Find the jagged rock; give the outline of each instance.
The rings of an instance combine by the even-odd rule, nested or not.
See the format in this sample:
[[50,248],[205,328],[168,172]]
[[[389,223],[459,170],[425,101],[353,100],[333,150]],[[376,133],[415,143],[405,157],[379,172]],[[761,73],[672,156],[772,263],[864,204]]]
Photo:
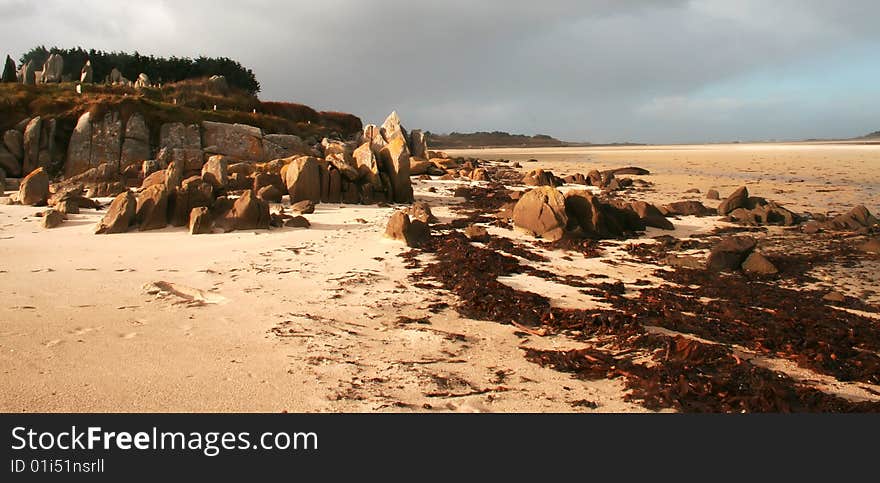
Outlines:
[[481,242],[486,243],[490,241],[490,236],[486,228],[472,224],[469,224],[465,229],[464,233],[466,237],[472,241]]
[[353,163],[348,161],[343,153],[333,153],[326,157],[326,161],[328,162],[337,169],[345,180],[350,181],[357,181],[360,177],[360,173],[356,168]]
[[[213,191],[213,187],[199,176],[192,176],[179,183],[179,186],[175,187],[166,180],[166,189],[169,197],[168,204],[169,202],[170,223],[174,226],[186,226],[189,220],[189,216],[193,208],[200,207],[211,207],[214,202]],[[167,169],[172,170],[173,166],[171,166]]]
[[290,210],[292,213],[305,214],[313,214],[315,211],[315,203],[310,200],[305,200],[295,203],[290,206]]
[[93,69],[90,60],[87,60],[82,69],[81,68],[80,82],[85,84],[88,83],[93,83]]
[[309,146],[299,137],[294,135],[278,134],[268,134],[263,136],[263,149],[265,160],[272,160],[286,158],[293,156],[310,154],[311,150]]
[[379,174],[379,169],[377,159],[369,142],[366,142],[354,150],[352,157],[361,179],[365,180],[371,184],[374,188],[381,188],[381,182]]
[[25,129],[23,139],[24,155],[23,160],[22,171],[29,173],[40,166],[39,159],[41,135],[42,131],[42,120],[40,116],[36,116],[28,123]]
[[190,212],[188,226],[191,235],[210,234],[213,232],[213,222],[210,211],[207,207],[195,207]]
[[306,156],[302,156],[292,160],[288,166],[285,175],[285,182],[290,198],[291,203],[294,203],[305,200],[310,200],[317,203],[321,201],[321,174],[318,162],[314,157]]
[[72,187],[80,187],[87,191],[89,197],[114,197],[123,192],[127,189],[123,182],[117,166],[104,163],[85,172],[66,179],[60,184],[56,192]]
[[722,271],[734,271],[738,270],[746,259],[754,250],[757,244],[756,240],[752,236],[739,235],[724,238],[712,249],[707,262],[707,269],[711,271],[721,272]]
[[630,204],[630,207],[646,226],[658,228],[666,230],[675,230],[673,223],[665,217],[657,207],[644,201],[638,201]]
[[252,190],[248,190],[239,198],[234,203],[231,210],[226,215],[224,221],[224,229],[245,230],[264,229],[268,229],[271,219],[269,212],[269,205],[255,196]]
[[383,124],[380,131],[385,141],[389,143],[397,139],[402,139],[404,146],[408,147],[408,137],[406,131],[403,127],[396,111],[393,111],[386,119]]
[[120,169],[135,163],[139,164],[151,158],[149,130],[143,117],[140,113],[134,113],[129,118],[125,125],[125,129],[120,158]]
[[391,192],[389,198],[393,201],[399,203],[411,203],[413,200],[413,191],[410,178],[410,155],[404,137],[400,135],[392,138],[385,147],[381,150],[380,155],[382,166],[384,171],[389,177],[391,185]]
[[97,234],[107,234],[124,233],[134,223],[137,205],[137,201],[134,195],[131,191],[127,190],[115,198],[108,209],[108,211],[98,225],[95,232]]
[[515,206],[513,213],[513,223],[519,229],[535,236],[552,241],[558,240],[563,237],[568,220],[566,212],[566,198],[553,187],[540,187],[532,190],[522,196]]
[[410,144],[409,146],[411,155],[416,158],[428,159],[427,138],[422,130],[413,130],[410,134]]
[[777,267],[761,253],[754,251],[746,258],[742,265],[743,272],[760,275],[773,275],[778,273]]
[[203,166],[201,171],[202,179],[209,184],[216,190],[221,190],[226,188],[228,183],[228,177],[227,173],[228,167],[228,158],[221,155],[212,155]]
[[427,224],[417,220],[411,221],[408,215],[401,211],[396,211],[391,217],[386,227],[385,237],[405,242],[410,247],[417,247],[430,237],[430,229]]
[[50,209],[43,213],[42,224],[43,228],[50,229],[55,228],[61,225],[66,218],[65,214],[57,210],[53,209]]
[[713,189],[711,189],[707,191],[706,195],[706,199],[711,200],[720,200],[720,194],[717,190]]
[[168,212],[168,193],[164,184],[156,184],[141,192],[137,197],[136,206],[136,221],[139,225],[139,230],[143,231],[166,228],[168,222],[167,216]]
[[718,206],[718,215],[723,216],[727,215],[735,210],[739,208],[746,208],[749,195],[747,187],[743,186],[733,193]]
[[311,224],[305,217],[301,216],[296,216],[291,218],[285,219],[283,226],[291,228],[310,228]]
[[413,220],[418,220],[427,224],[436,223],[438,220],[433,214],[429,205],[423,201],[414,202],[414,203],[403,211]]
[[672,215],[685,216],[707,216],[712,214],[712,210],[706,207],[700,201],[681,201],[668,204],[666,207],[667,212]]
[[645,226],[637,214],[627,204],[620,202],[621,206],[616,206],[603,202],[591,192],[586,190],[572,190],[565,195],[565,207],[569,218],[568,229],[573,231],[579,229],[583,235],[593,238],[614,238],[630,233],[644,230]]
[[32,171],[21,181],[19,191],[19,202],[24,205],[39,206],[47,204],[49,194],[49,178],[44,168],[40,167]]
[[226,155],[239,161],[259,162],[265,160],[265,155],[263,149],[262,132],[260,128],[242,124],[232,124],[204,121],[202,125],[204,133],[203,140],[204,150],[209,153]]
[[15,83],[17,80],[16,65],[11,56],[7,55],[5,62],[4,68],[0,82],[7,83]]
[[55,207],[56,210],[66,215],[71,214],[80,214],[80,208],[79,204],[76,200],[72,199],[64,199],[56,204]]

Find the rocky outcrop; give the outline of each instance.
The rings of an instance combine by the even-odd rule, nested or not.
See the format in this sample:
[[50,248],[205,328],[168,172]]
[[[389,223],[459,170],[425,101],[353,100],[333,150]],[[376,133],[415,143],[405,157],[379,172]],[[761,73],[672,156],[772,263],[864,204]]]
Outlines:
[[616,238],[645,229],[645,224],[630,206],[622,203],[620,207],[602,201],[590,191],[582,190],[572,190],[565,195],[565,207],[569,216],[568,229],[573,232],[580,231],[580,235],[591,238]]
[[666,218],[658,208],[652,204],[642,201],[631,202],[629,206],[631,209],[640,219],[646,226],[667,230],[674,230],[674,226],[672,222]]
[[427,224],[419,220],[411,221],[409,216],[401,211],[396,211],[392,215],[387,224],[384,237],[395,240],[402,241],[409,247],[419,247],[425,241],[430,238],[430,229]]
[[[122,144],[126,130],[118,111],[108,111],[98,120],[92,119],[89,112],[84,113],[79,119],[69,142],[67,160],[65,164],[65,175],[68,177],[80,174],[91,168],[104,164],[114,166],[119,170],[122,150]],[[144,161],[148,156],[136,161]]]
[[24,205],[39,206],[47,204],[49,193],[49,178],[44,168],[40,167],[28,174],[21,182],[19,190],[19,201]]
[[718,207],[718,215],[723,216],[727,215],[739,208],[744,208],[749,197],[749,193],[747,187],[744,186],[738,189],[722,202]]
[[551,241],[559,240],[564,236],[566,227],[568,223],[568,216],[566,212],[566,198],[553,187],[539,187],[528,192],[520,198],[513,210],[513,221],[515,226],[522,231],[541,238]]
[[215,191],[225,189],[228,183],[228,158],[221,155],[214,155],[209,158],[202,168],[201,174],[203,180],[211,185]]
[[203,139],[204,151],[211,154],[222,154],[238,161],[259,162],[266,160],[263,148],[262,131],[256,127],[240,124],[229,124],[207,121],[203,121],[202,126],[204,132]]
[[29,61],[21,66],[20,74],[19,77],[22,84],[29,85],[36,85],[36,67],[31,59]]
[[190,234],[194,235],[203,234],[211,234],[213,231],[213,223],[210,211],[207,207],[196,207],[191,210],[188,225]]
[[67,179],[57,185],[56,192],[74,187],[79,187],[87,192],[89,197],[106,197],[115,196],[121,193],[127,189],[116,166],[105,163],[90,169],[85,172]]
[[265,229],[269,228],[270,220],[269,207],[267,203],[257,198],[251,190],[248,190],[239,198],[234,203],[232,208],[226,216],[224,220],[224,229],[244,230]]
[[95,234],[109,234],[122,233],[126,232],[135,220],[137,201],[134,195],[131,191],[127,190],[115,198],[111,204],[106,214],[96,228]]
[[302,156],[292,160],[288,166],[285,175],[285,182],[290,198],[291,203],[296,203],[300,201],[307,200],[317,202],[321,202],[321,174],[318,162],[315,158],[308,156]]
[[276,159],[280,159],[298,155],[307,155],[311,154],[311,148],[299,137],[295,135],[279,134],[267,134],[262,137],[263,145],[264,159],[268,161]]
[[[399,203],[411,203],[413,200],[413,191],[410,178],[410,156],[405,139],[401,134],[389,140],[387,145],[381,150],[380,155],[382,169],[389,177],[391,187],[390,200]],[[396,119],[396,114],[393,114]]]
[[408,139],[407,134],[396,111],[393,111],[385,120],[381,127],[380,132],[385,141],[389,143],[397,139],[403,140],[404,145],[408,147]]
[[157,159],[166,166],[173,162],[177,163],[187,170],[200,170],[204,162],[201,137],[198,125],[186,125],[180,122],[166,123],[160,127],[159,152]]
[[140,113],[133,113],[125,124],[124,139],[122,145],[120,159],[120,169],[133,164],[141,164],[143,161],[151,159],[150,138],[149,130],[143,117]]
[[134,83],[134,88],[139,89],[147,88],[152,87],[151,81],[148,75],[144,73],[140,73]]

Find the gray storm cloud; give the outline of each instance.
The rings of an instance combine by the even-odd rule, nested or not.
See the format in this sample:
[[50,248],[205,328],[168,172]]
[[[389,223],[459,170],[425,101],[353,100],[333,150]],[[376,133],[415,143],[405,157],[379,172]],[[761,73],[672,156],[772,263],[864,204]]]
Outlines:
[[[753,73],[832,57],[855,47],[878,45],[880,33],[873,23],[880,13],[880,1],[827,2],[818,0],[562,1],[527,2],[462,0],[427,2],[391,0],[119,2],[82,0],[33,2],[0,0],[0,46],[16,57],[35,45],[77,46],[175,56],[220,55],[235,58],[254,70],[263,87],[262,99],[299,101],[321,109],[353,112],[370,122],[397,108],[409,125],[441,132],[497,129],[525,133],[545,133],[572,140],[669,142],[753,138],[814,137],[820,135],[855,134],[880,129],[864,111],[875,99],[847,99],[838,103],[818,103],[796,98],[743,99],[718,93],[708,98],[700,93],[715,85],[729,85]],[[826,119],[825,126],[815,125],[815,119]]]

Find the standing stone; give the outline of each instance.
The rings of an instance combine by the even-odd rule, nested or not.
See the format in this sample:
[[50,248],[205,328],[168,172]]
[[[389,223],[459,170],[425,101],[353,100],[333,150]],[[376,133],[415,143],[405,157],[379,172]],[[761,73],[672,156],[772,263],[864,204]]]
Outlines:
[[380,154],[383,169],[388,175],[390,179],[392,188],[391,197],[392,201],[399,203],[410,203],[414,200],[410,176],[410,155],[405,140],[402,135],[393,138],[389,142],[382,150]]
[[28,173],[40,166],[39,160],[40,148],[40,141],[42,130],[42,120],[40,116],[36,116],[27,125],[24,132],[23,142],[24,150],[23,164],[22,171]]
[[87,60],[85,64],[81,70],[80,81],[82,83],[93,83],[93,69],[90,60]]
[[362,143],[367,143],[375,155],[378,155],[382,149],[387,144],[381,133],[381,129],[373,124],[371,124],[364,127],[362,137]]
[[144,190],[137,197],[135,220],[139,225],[139,231],[144,231],[164,228],[167,226],[168,202],[168,194],[164,184],[156,184]]
[[427,160],[428,156],[427,138],[422,130],[413,130],[410,134],[410,146],[411,156]]
[[41,83],[61,83],[64,63],[63,57],[59,54],[53,52],[49,57],[43,67]]
[[554,241],[561,239],[565,232],[565,228],[568,222],[568,217],[565,210],[566,200],[564,196],[553,187],[540,187],[530,191],[522,196],[515,206],[513,212],[513,223],[519,229],[535,236]]
[[122,169],[132,164],[140,164],[146,160],[151,159],[151,155],[149,137],[149,131],[143,116],[139,113],[135,113],[131,115],[126,123],[123,143],[120,158],[120,168]]
[[65,177],[71,177],[82,173],[91,168],[91,142],[92,132],[90,118],[90,113],[87,111],[80,116],[69,140],[68,149],[67,160],[65,164]]
[[125,79],[120,71],[114,66],[109,74],[108,81],[111,85],[123,84]]
[[353,158],[354,164],[359,174],[360,178],[371,184],[375,188],[381,188],[381,182],[379,174],[379,169],[377,159],[369,143],[365,142],[353,152]]
[[152,86],[151,82],[148,76],[144,73],[140,73],[137,78],[133,86],[137,89],[147,88]]
[[7,83],[13,83],[17,81],[16,66],[11,56],[7,55],[3,72],[0,78],[0,82]]
[[305,200],[310,200],[316,202],[321,202],[321,179],[319,165],[315,158],[307,156],[302,156],[291,161],[287,169],[285,181],[290,198],[290,202],[294,203]]
[[196,207],[191,210],[189,220],[189,231],[191,235],[206,234],[211,234],[213,231],[213,224],[210,212],[207,207]]
[[134,195],[129,189],[115,197],[106,214],[96,228],[95,234],[108,234],[125,233],[135,220],[137,201]]
[[32,60],[30,60],[21,66],[21,83],[25,85],[36,85],[36,68]]

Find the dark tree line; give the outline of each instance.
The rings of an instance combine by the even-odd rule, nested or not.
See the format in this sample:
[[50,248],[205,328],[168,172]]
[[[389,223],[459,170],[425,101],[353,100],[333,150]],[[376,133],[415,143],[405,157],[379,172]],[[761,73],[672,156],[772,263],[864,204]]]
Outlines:
[[221,75],[225,76],[229,85],[255,95],[260,91],[260,85],[252,71],[242,66],[239,62],[225,57],[213,58],[201,56],[197,58],[173,57],[168,58],[142,55],[137,52],[132,54],[124,52],[106,52],[93,49],[87,50],[80,47],[72,49],[63,49],[55,47],[48,49],[44,46],[38,46],[25,53],[20,60],[21,65],[32,59],[39,70],[51,54],[59,53],[64,59],[63,75],[69,75],[72,80],[78,80],[83,66],[87,60],[91,61],[94,81],[102,82],[115,66],[125,77],[133,81],[142,73],[147,74],[152,82],[157,83],[177,82],[188,79]]

